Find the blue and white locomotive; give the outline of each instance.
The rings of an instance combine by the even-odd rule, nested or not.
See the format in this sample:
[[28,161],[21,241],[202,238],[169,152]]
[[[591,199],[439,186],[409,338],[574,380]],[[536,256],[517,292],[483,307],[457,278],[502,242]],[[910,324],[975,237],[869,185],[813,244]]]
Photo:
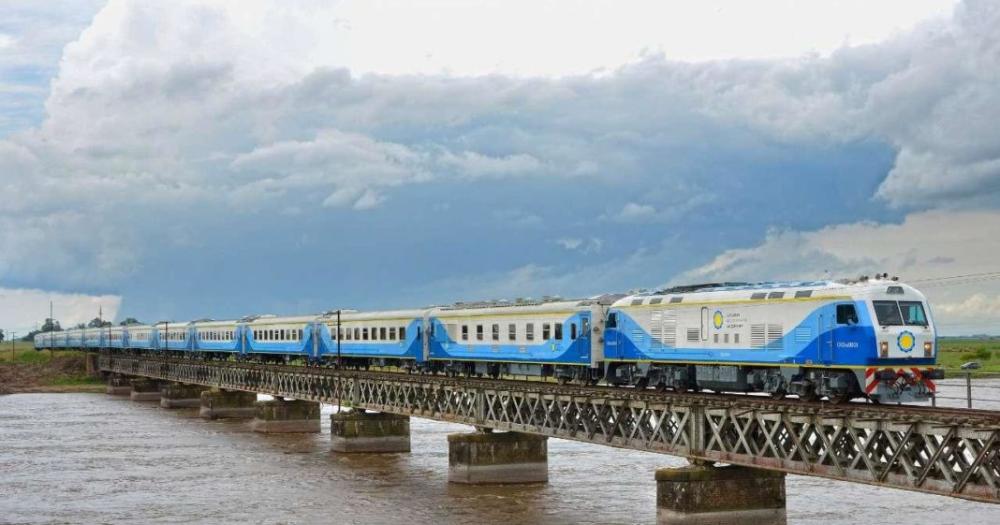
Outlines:
[[924,296],[912,287],[884,275],[874,279],[764,283],[722,283],[675,287],[652,292],[585,299],[477,303],[420,309],[374,312],[338,311],[316,316],[284,317],[258,316],[226,321],[203,320],[191,322],[95,328],[40,334],[35,339],[35,348],[89,348],[158,353],[202,359],[302,362],[316,366],[391,367],[412,372],[519,378],[553,378],[561,382],[597,383],[676,391],[757,392],[779,397],[791,394],[807,400],[825,398],[839,402],[862,397],[877,401],[908,402],[929,400],[943,371],[935,367],[937,346],[934,325]]

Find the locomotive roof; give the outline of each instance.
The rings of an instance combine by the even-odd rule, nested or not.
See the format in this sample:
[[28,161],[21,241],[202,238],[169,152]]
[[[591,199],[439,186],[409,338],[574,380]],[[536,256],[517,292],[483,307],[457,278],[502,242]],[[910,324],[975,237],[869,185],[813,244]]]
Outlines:
[[[750,299],[753,293],[764,292],[817,292],[820,296],[838,292],[857,294],[866,294],[884,292],[889,287],[895,286],[914,290],[909,285],[899,282],[898,278],[879,277],[873,278],[863,276],[857,279],[800,281],[778,281],[751,283],[710,283],[669,287],[657,291],[636,293],[625,297],[616,302],[614,306],[624,306],[638,303],[634,301],[663,297],[663,304],[684,302],[686,296],[695,296],[706,299]],[[737,292],[751,292],[749,295]]]

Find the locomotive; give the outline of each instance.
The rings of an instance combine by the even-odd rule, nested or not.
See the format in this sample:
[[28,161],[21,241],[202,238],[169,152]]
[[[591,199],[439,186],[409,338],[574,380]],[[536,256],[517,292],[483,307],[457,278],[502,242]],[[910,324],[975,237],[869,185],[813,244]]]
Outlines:
[[251,316],[236,320],[206,320],[67,330],[36,335],[35,348],[104,349],[113,352],[148,353],[197,359],[278,362],[351,368],[383,367],[408,372],[583,383],[665,390],[759,393],[781,398],[790,395],[803,399],[843,402],[862,397],[875,402],[920,402],[930,400],[944,371],[936,367],[937,344],[935,328],[925,296],[914,288],[884,274],[852,280],[698,284],[625,295],[607,295],[578,300],[498,301],[404,310],[364,312],[341,310],[300,317]]

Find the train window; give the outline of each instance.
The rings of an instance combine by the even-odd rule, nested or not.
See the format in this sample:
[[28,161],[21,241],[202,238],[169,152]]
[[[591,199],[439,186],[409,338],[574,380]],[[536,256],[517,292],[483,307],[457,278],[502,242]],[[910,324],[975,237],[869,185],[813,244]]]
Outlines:
[[606,324],[606,328],[617,328],[617,316],[615,312],[608,313]]
[[575,322],[570,324],[570,336],[571,340],[576,340],[577,338],[577,326]]
[[396,328],[391,326],[388,330],[388,339],[391,340],[396,340]]
[[739,344],[740,342],[740,335],[739,333],[735,333],[733,336],[734,342],[735,344]]
[[729,340],[730,338],[728,333],[727,333],[725,334],[724,335],[724,340],[723,342],[727,344],[729,343]]
[[508,325],[508,341],[512,341],[516,340],[517,326],[515,323],[511,323],[509,324]]
[[477,325],[476,326],[476,339],[480,341],[484,340],[484,330],[483,325],[479,324]]
[[379,328],[375,327],[371,327],[371,340],[380,340]]
[[500,339],[500,325],[498,324],[492,324],[491,330],[492,340],[495,341],[499,341]]
[[405,327],[399,327],[398,332],[399,339],[405,341],[406,337],[406,331]]
[[461,328],[461,338],[464,342],[468,340],[468,325],[462,325]]
[[365,341],[369,340],[369,330],[367,327],[363,327],[365,328],[362,328],[362,340],[366,340]]
[[561,323],[556,323],[554,326],[554,338],[557,340],[562,340],[563,338],[563,324]]
[[543,323],[542,328],[542,340],[550,340],[551,328],[549,323]]
[[714,335],[714,343],[717,344],[719,343],[719,335],[720,334],[716,333]]
[[873,305],[880,325],[885,326],[896,326],[903,325],[903,319],[896,301],[873,301]]
[[386,340],[387,338],[387,328],[385,327],[380,327],[379,332],[379,339],[382,340]]
[[649,303],[650,305],[661,304],[663,300],[663,298],[661,297],[658,297],[651,299]]
[[758,293],[753,293],[751,296],[751,300],[756,300],[765,299],[767,296],[767,294],[763,292],[756,292]]
[[899,301],[899,305],[905,322],[908,325],[927,326],[928,324],[922,304],[918,301]]
[[583,318],[581,322],[581,336],[586,337],[590,330],[590,318]]
[[784,292],[772,292],[768,295],[768,299],[780,299],[784,297]]
[[279,339],[283,341],[287,340],[288,338],[288,334],[287,330],[283,329],[280,329],[280,334]]
[[854,304],[838,304],[836,307],[837,323],[840,324],[853,325],[858,324],[858,317]]
[[354,328],[353,340],[357,341],[362,339],[360,338],[361,330],[359,327],[355,327],[357,328]]
[[531,341],[535,340],[534,339],[534,324],[532,323],[527,323],[525,329],[526,327],[526,340]]

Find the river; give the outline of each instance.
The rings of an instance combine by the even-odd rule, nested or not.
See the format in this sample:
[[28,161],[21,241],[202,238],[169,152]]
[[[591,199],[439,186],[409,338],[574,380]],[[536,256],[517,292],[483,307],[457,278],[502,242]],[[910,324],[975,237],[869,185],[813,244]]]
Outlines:
[[[686,464],[683,459],[553,439],[549,440],[550,480],[548,484],[478,487],[447,484],[447,433],[470,431],[469,427],[412,418],[412,453],[384,455],[339,455],[329,452],[329,406],[323,406],[323,434],[274,436],[250,433],[245,422],[201,420],[195,410],[164,410],[155,405],[99,394],[19,394],[0,397],[0,524],[71,523],[264,523],[548,524],[579,523],[653,523],[655,519],[655,468]],[[815,478],[788,476],[787,484],[789,524],[932,524],[995,525],[1000,523],[1000,506]],[[977,382],[973,396],[990,399],[976,408],[1000,408],[1000,380]],[[947,397],[964,397],[964,383],[950,379],[941,388]],[[964,401],[942,400],[941,405],[964,405]]]

